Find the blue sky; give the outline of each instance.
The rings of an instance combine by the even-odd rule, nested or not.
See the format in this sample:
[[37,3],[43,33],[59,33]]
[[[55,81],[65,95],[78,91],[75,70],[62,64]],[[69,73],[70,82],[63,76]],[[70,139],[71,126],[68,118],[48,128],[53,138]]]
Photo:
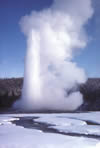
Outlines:
[[[49,8],[53,1],[54,0],[0,0],[0,77],[19,77],[23,76],[24,70],[24,58],[26,50],[26,40],[20,28],[19,22],[22,16],[29,14],[32,10],[39,11],[45,8]],[[74,58],[74,60],[80,67],[84,68],[86,72],[88,77],[100,77],[100,1],[96,0],[93,0],[94,14],[92,18],[88,23],[86,26],[86,29],[90,39],[91,39],[86,48],[79,55]]]

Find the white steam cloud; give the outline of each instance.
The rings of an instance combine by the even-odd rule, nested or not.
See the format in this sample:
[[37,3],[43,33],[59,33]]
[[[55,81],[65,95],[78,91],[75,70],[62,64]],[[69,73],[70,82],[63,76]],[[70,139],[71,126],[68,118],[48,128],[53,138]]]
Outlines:
[[83,69],[79,68],[75,62],[72,62],[73,57],[78,51],[86,46],[87,42],[87,38],[84,26],[87,22],[89,18],[91,18],[93,11],[91,4],[91,0],[55,0],[51,8],[37,12],[34,11],[29,15],[22,17],[21,22],[22,30],[27,37],[27,50],[25,66],[24,84],[23,89],[22,97],[20,102],[18,103],[22,109],[31,110],[61,110],[65,111],[69,110],[74,110],[81,105],[83,101],[82,96],[77,90],[73,92],[69,93],[70,90],[74,88],[74,91],[77,84],[83,83],[87,80]]

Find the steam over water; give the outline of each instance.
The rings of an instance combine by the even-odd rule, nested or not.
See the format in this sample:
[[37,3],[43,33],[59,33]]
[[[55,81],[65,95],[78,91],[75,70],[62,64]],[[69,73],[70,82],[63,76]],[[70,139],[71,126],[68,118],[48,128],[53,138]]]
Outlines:
[[80,92],[76,91],[69,93],[69,91],[77,86],[77,84],[83,83],[87,80],[83,69],[77,66],[77,65],[73,60],[75,54],[85,47],[88,41],[84,26],[87,22],[92,16],[93,12],[91,5],[91,0],[54,0],[54,1],[51,7],[47,9],[38,12],[34,11],[29,15],[22,17],[20,24],[23,31],[27,38],[27,51],[25,63],[24,83],[21,101],[14,105],[26,110],[61,110],[68,111],[77,109],[81,105],[83,101],[82,96]]

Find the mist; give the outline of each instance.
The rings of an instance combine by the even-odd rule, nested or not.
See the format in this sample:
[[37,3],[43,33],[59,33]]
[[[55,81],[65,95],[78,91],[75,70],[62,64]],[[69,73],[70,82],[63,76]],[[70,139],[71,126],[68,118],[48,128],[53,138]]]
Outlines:
[[77,89],[78,85],[85,82],[87,78],[83,69],[78,66],[73,59],[77,54],[78,52],[83,50],[86,46],[88,42],[88,38],[87,34],[85,30],[85,26],[90,18],[91,18],[93,14],[93,10],[91,0],[55,0],[50,8],[39,11],[33,11],[28,15],[22,17],[20,23],[22,31],[27,39],[27,48],[25,60],[24,83],[23,85],[22,96],[20,100],[13,105],[25,110],[51,110],[68,111],[72,111],[77,109],[83,102],[83,97],[81,93]]

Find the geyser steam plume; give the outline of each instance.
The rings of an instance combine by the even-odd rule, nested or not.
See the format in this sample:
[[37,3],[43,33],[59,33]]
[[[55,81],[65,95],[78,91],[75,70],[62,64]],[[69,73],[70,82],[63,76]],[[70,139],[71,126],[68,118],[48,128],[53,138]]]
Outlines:
[[45,10],[38,12],[34,11],[29,15],[22,17],[21,24],[22,30],[27,37],[27,51],[25,64],[25,68],[24,83],[21,101],[18,103],[20,108],[28,110],[61,110],[65,111],[70,110],[74,110],[81,105],[83,101],[82,96],[77,90],[72,92],[70,90],[75,89],[76,85],[82,83],[86,81],[86,77],[83,69],[79,68],[75,62],[72,62],[73,57],[78,51],[86,46],[87,42],[87,38],[84,25],[86,24],[89,18],[91,18],[93,11],[91,4],[91,0],[55,0],[51,7]]

